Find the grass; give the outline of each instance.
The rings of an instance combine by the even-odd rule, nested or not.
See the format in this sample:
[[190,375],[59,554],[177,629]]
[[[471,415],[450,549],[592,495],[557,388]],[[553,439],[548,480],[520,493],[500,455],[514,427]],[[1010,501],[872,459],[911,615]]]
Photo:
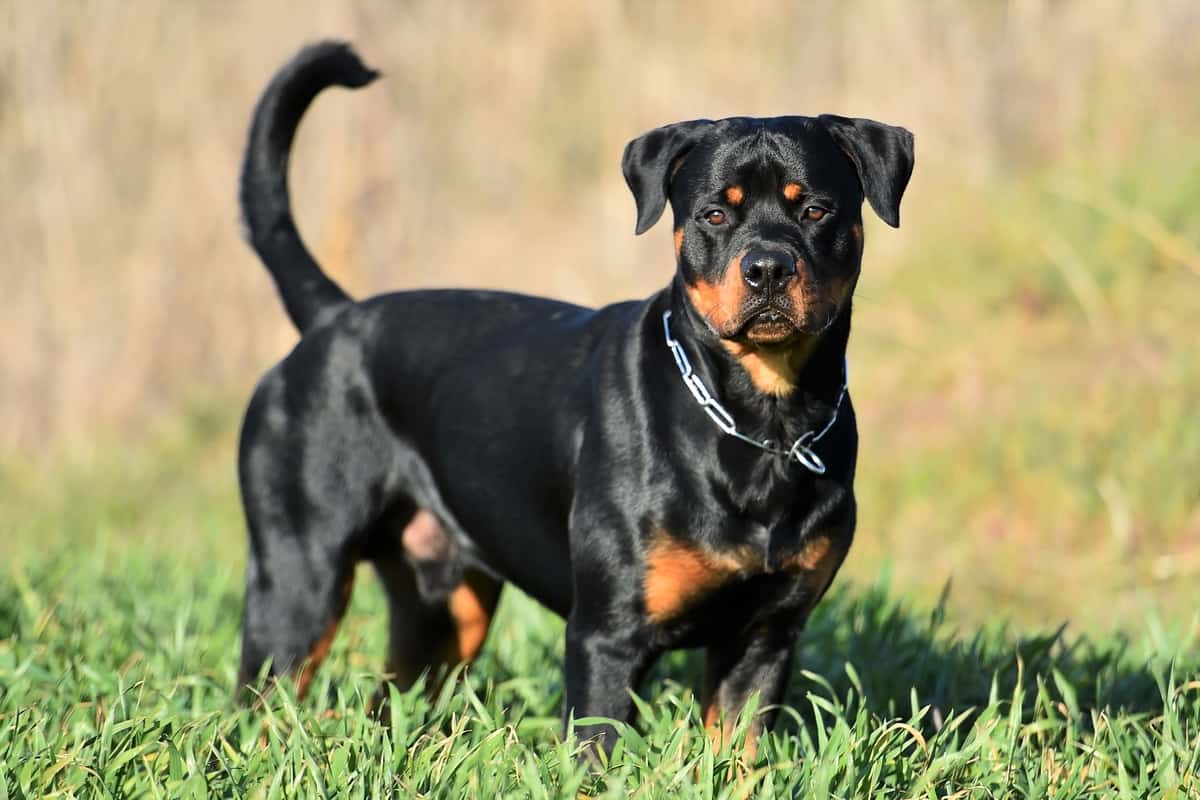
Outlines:
[[431,700],[419,689],[392,698],[390,727],[377,724],[362,710],[373,689],[385,635],[383,598],[375,589],[357,592],[345,626],[307,701],[298,704],[290,690],[274,693],[258,713],[231,706],[242,586],[239,571],[222,557],[210,562],[175,557],[162,548],[127,550],[102,542],[84,551],[58,549],[13,572],[0,586],[0,797],[103,796],[568,797],[580,792],[609,797],[1200,797],[1200,681],[1194,680],[1197,625],[1171,630],[1151,621],[1139,638],[1066,639],[1054,631],[1020,637],[999,626],[964,635],[948,627],[941,612],[916,611],[890,597],[886,585],[842,586],[821,606],[805,635],[782,721],[763,741],[757,762],[741,764],[729,749],[715,750],[704,735],[692,690],[700,666],[693,654],[666,658],[646,685],[637,728],[628,730],[607,768],[594,775],[577,766],[575,739],[560,736],[562,624],[520,594],[508,594],[484,654],[457,687],[452,683]]
[[818,609],[802,641],[783,714],[751,764],[737,758],[741,727],[731,748],[715,749],[704,734],[695,697],[702,665],[696,652],[668,655],[646,682],[637,725],[627,730],[611,762],[595,774],[577,766],[578,743],[560,729],[563,623],[509,589],[484,653],[459,682],[428,698],[421,688],[392,698],[390,726],[379,725],[363,711],[377,683],[386,635],[384,600],[366,568],[333,651],[303,703],[286,686],[256,712],[232,706],[241,604],[242,531],[231,473],[232,417],[223,401],[196,402],[188,419],[163,426],[151,443],[125,448],[106,446],[48,475],[9,462],[2,474],[14,503],[0,509],[10,567],[0,579],[0,798],[134,796],[187,797],[221,796],[634,797],[1200,797],[1200,617],[1146,615],[1127,633],[1068,634],[1057,626],[1015,629],[996,621],[961,624],[955,591],[932,605],[900,600],[885,568],[866,580],[845,579]]

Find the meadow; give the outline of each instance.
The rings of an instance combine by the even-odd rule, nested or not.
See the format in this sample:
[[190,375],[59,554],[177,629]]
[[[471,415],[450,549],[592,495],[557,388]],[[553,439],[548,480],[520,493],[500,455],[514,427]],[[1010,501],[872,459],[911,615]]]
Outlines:
[[256,711],[232,705],[242,588],[238,512],[224,467],[223,441],[232,419],[215,417],[190,430],[165,433],[152,452],[106,464],[99,488],[67,481],[52,515],[17,528],[37,553],[11,569],[0,587],[0,797],[574,797],[990,797],[1200,797],[1200,680],[1196,680],[1198,626],[1148,616],[1136,634],[1070,635],[1060,628],[1020,629],[999,622],[961,627],[946,620],[952,594],[937,606],[922,606],[898,599],[887,579],[841,583],[820,606],[803,638],[785,711],[752,763],[739,759],[740,726],[731,747],[716,750],[705,735],[693,690],[701,674],[696,654],[676,653],[660,663],[644,687],[637,726],[626,731],[612,761],[595,774],[576,764],[577,742],[560,734],[562,623],[510,589],[483,654],[462,678],[428,697],[421,687],[392,699],[388,726],[363,711],[377,683],[386,631],[383,597],[367,569],[331,655],[303,704],[286,685]]
[[[1190,2],[788,3],[625,4],[528,2],[512,9],[435,2],[321,4],[301,13],[279,0],[165,6],[98,1],[12,5],[0,10],[0,185],[15,202],[0,217],[5,312],[0,315],[0,799],[58,796],[787,797],[1200,797],[1200,359],[1200,138],[1200,9]],[[696,654],[671,655],[642,688],[639,720],[603,771],[587,773],[560,728],[562,624],[511,589],[481,659],[445,691],[393,697],[390,728],[363,713],[383,662],[383,600],[366,568],[341,634],[304,703],[284,687],[258,713],[232,706],[245,543],[232,460],[241,408],[259,374],[295,342],[264,272],[238,238],[234,184],[249,108],[271,69],[306,39],[348,37],[386,78],[367,92],[324,96],[302,129],[293,174],[300,227],[329,270],[356,294],[427,285],[506,287],[593,304],[650,294],[671,274],[668,226],[634,239],[633,206],[616,167],[625,140],[667,120],[719,115],[838,112],[906,125],[917,134],[917,167],[897,232],[869,218],[864,274],[856,296],[850,384],[860,423],[859,532],[845,569],[804,635],[784,713],[751,764],[707,742],[691,690],[700,674]],[[445,256],[445,269],[419,269],[430,247]]]

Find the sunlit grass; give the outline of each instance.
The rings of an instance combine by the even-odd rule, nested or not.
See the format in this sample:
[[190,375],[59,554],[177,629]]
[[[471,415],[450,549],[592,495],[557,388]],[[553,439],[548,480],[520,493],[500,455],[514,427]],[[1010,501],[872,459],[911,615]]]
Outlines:
[[54,551],[15,571],[0,586],[0,795],[9,797],[82,796],[302,796],[571,797],[578,791],[610,797],[914,797],[1156,797],[1194,794],[1200,746],[1200,686],[1195,680],[1197,626],[1173,635],[1066,640],[1051,630],[1021,637],[996,625],[971,634],[949,628],[940,613],[915,610],[891,599],[885,586],[843,586],[819,608],[804,638],[785,710],[754,761],[739,759],[740,728],[732,749],[715,750],[704,735],[693,693],[699,659],[682,653],[666,659],[647,683],[637,725],[627,730],[611,762],[594,774],[577,765],[578,742],[560,734],[562,624],[520,595],[508,595],[484,653],[463,681],[428,698],[419,690],[392,697],[389,728],[365,715],[385,637],[384,604],[374,585],[356,594],[344,630],[305,703],[296,703],[290,688],[270,695],[265,709],[251,711],[231,706],[241,594],[239,570],[174,557],[159,547],[113,555],[102,547]]

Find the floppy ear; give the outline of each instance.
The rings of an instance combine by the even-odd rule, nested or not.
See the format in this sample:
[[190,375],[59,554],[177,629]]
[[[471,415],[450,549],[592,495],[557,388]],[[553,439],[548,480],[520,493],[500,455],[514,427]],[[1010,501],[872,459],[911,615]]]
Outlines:
[[622,161],[623,175],[636,201],[637,217],[636,235],[643,233],[655,224],[663,212],[666,203],[670,181],[677,168],[677,161],[687,153],[713,123],[709,120],[692,120],[657,128],[633,140],[626,146]]
[[866,198],[877,214],[892,227],[899,227],[899,205],[914,166],[913,135],[906,129],[883,124],[869,119],[847,118],[834,115],[821,115],[818,119],[839,146],[849,157],[856,167]]

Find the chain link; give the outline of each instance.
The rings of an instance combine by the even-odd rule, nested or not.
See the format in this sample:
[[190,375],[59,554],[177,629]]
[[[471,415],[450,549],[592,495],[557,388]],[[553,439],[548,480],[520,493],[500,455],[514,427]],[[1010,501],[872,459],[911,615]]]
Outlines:
[[848,367],[843,363],[843,383],[830,418],[821,431],[809,431],[802,435],[786,450],[776,446],[771,440],[759,441],[738,431],[732,416],[712,395],[693,369],[682,344],[671,336],[670,325],[671,310],[666,310],[662,317],[666,343],[673,356],[684,383],[702,409],[723,432],[769,453],[795,461],[818,476],[826,472],[825,464],[812,447],[824,437],[835,423],[847,390],[848,380]]

